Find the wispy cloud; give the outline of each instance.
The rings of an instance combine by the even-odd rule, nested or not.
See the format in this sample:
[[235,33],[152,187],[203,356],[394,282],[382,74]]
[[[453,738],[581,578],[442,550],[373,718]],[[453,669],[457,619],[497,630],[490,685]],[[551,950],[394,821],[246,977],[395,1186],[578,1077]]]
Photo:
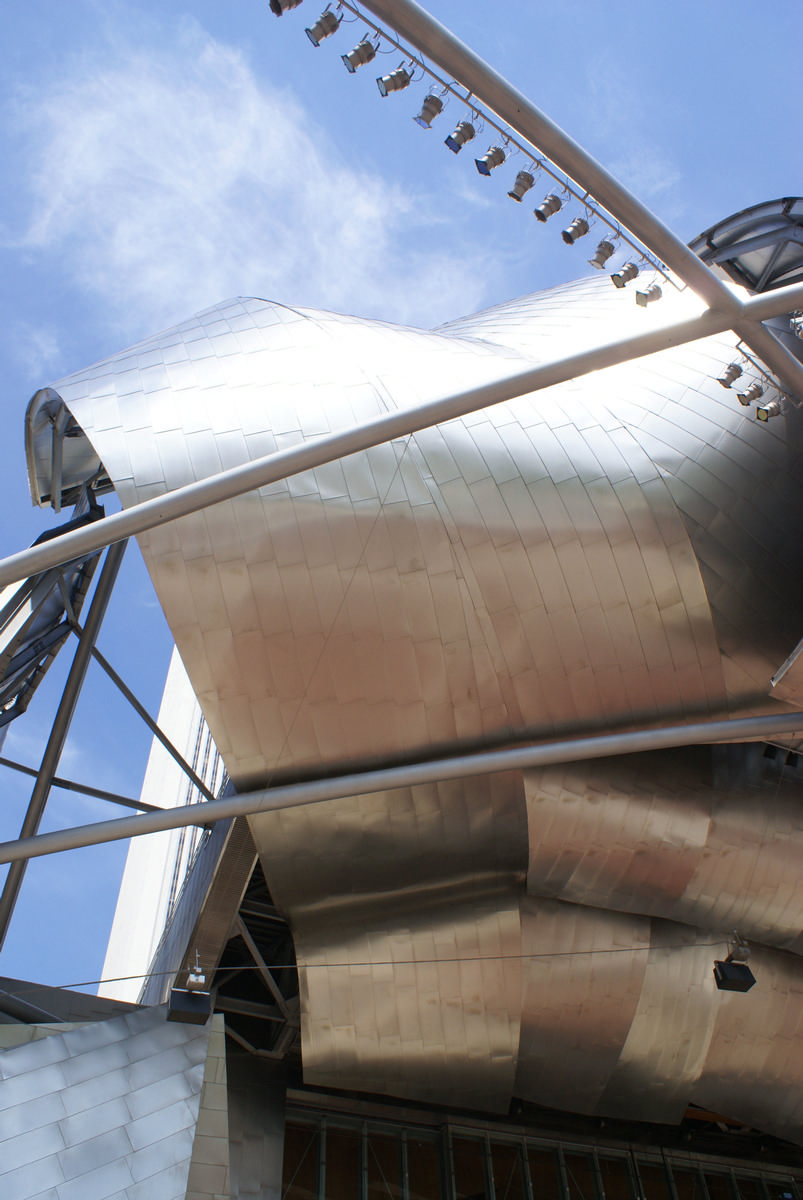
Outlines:
[[[105,45],[66,65],[62,76],[19,98],[17,119],[26,136],[31,207],[28,225],[14,238],[17,248],[57,255],[79,286],[102,301],[108,316],[147,332],[229,296],[247,294],[431,325],[483,301],[483,263],[415,247],[415,230],[429,204],[400,187],[343,162],[313,127],[297,99],[258,80],[240,52],[215,41],[193,21],[161,31],[161,45]],[[384,286],[375,266],[380,262],[393,287]]]

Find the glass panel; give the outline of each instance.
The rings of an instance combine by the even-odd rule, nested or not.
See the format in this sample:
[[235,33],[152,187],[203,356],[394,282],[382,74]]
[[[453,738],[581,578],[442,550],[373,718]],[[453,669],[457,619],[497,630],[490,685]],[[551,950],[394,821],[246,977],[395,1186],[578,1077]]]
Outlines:
[[315,1200],[316,1195],[319,1139],[319,1129],[315,1126],[295,1124],[288,1122],[285,1127],[282,1191],[282,1200]]
[[564,1157],[571,1200],[597,1200],[597,1194],[594,1179],[592,1159],[589,1155],[581,1154],[565,1154]]
[[483,1166],[484,1148],[482,1142],[463,1138],[453,1138],[453,1154],[456,1200],[486,1200],[485,1180]]
[[367,1137],[367,1194],[370,1200],[387,1200],[400,1197],[402,1193],[400,1182],[400,1142],[398,1137],[385,1133],[379,1133],[369,1130]]
[[326,1134],[326,1169],[325,1192],[326,1200],[356,1200],[359,1195],[360,1155],[360,1132],[337,1128],[327,1125]]
[[675,1186],[679,1200],[705,1200],[701,1177],[697,1171],[685,1169],[673,1166],[671,1170]]
[[766,1194],[760,1177],[745,1176],[737,1175],[736,1180],[738,1189],[741,1200],[766,1200]]
[[[599,1163],[605,1200],[632,1200],[632,1190],[628,1165],[627,1161],[623,1158],[609,1158],[599,1157]],[[655,1200],[667,1200],[666,1194],[657,1196]],[[647,1200],[653,1200],[652,1194],[647,1192]]]
[[638,1172],[643,1192],[646,1200],[669,1200],[670,1194],[668,1184],[667,1171],[661,1163],[649,1162],[639,1159],[637,1163]]
[[520,1144],[511,1144],[491,1143],[492,1168],[496,1200],[526,1200],[523,1186],[521,1148]]
[[556,1155],[552,1149],[528,1145],[527,1150],[528,1163],[534,1200],[562,1200],[562,1192]]
[[771,1200],[796,1200],[797,1196],[797,1192],[792,1179],[787,1179],[769,1178],[765,1177],[765,1179]]
[[440,1193],[439,1145],[437,1141],[418,1138],[408,1131],[407,1144],[409,1200],[438,1200]]
[[733,1192],[730,1184],[730,1180],[728,1176],[719,1173],[705,1172],[705,1177],[710,1199],[711,1200],[734,1200]]

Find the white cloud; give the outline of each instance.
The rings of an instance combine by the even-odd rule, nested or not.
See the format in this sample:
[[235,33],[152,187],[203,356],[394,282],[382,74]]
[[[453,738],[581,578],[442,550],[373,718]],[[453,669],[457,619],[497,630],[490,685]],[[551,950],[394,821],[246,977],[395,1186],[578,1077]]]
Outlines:
[[16,240],[16,247],[56,255],[81,288],[102,301],[108,316],[146,333],[232,295],[252,295],[430,325],[481,304],[485,264],[475,259],[469,266],[459,256],[414,248],[415,232],[431,204],[339,159],[293,97],[258,81],[240,52],[216,42],[195,23],[185,23],[163,36],[161,46],[103,46],[65,67],[63,76],[20,99],[18,119],[27,135],[32,205],[28,226]]

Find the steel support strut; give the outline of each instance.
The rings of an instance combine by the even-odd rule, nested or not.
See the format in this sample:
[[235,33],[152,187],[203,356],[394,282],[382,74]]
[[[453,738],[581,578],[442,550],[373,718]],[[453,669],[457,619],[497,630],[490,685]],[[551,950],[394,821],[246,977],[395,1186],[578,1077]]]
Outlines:
[[[200,812],[206,822],[307,805],[340,798],[441,781],[558,764],[675,747],[750,740],[771,740],[782,735],[803,732],[803,713],[784,713],[614,733],[465,755],[283,786],[218,799],[200,806]],[[125,817],[0,844],[0,863],[18,860],[196,824],[199,818],[199,805],[195,804],[154,813]]]
[[[120,541],[108,550],[93,597],[85,626],[81,634],[47,743],[20,834],[21,839],[32,838],[37,832],[91,658],[93,648],[99,632],[126,547],[127,541]],[[0,949],[4,943],[16,904],[27,864],[23,859],[11,864],[0,898]]]

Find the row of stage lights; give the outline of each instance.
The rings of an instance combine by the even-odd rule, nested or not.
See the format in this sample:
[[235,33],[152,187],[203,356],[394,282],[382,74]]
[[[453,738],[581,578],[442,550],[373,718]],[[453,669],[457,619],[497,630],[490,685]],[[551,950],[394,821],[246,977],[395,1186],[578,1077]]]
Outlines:
[[[756,405],[756,416],[759,421],[768,422],[771,418],[783,414],[783,394],[779,393],[778,398],[758,403],[764,395],[764,386],[756,380],[744,387],[744,391],[737,391],[737,398],[744,407],[750,407],[755,401]],[[730,390],[743,374],[743,366],[738,362],[731,362],[717,379],[723,388]]]
[[[314,24],[304,30],[315,47],[338,30],[342,17],[328,7]],[[351,75],[360,67],[373,61],[377,53],[377,44],[365,36],[351,51],[340,57]],[[413,71],[402,65],[388,74],[377,78],[377,85],[382,98],[407,88],[413,81]],[[425,98],[420,111],[414,119],[419,126],[428,130],[445,105],[440,96],[430,92]],[[445,144],[455,155],[477,135],[474,126],[469,120],[462,120],[445,140]],[[601,272],[615,252],[615,243],[620,231],[613,231],[599,242],[593,255],[587,262]],[[486,177],[507,159],[506,149],[499,145],[492,145],[487,152],[475,161],[478,172]],[[551,191],[533,211],[538,222],[544,223],[564,207],[564,198]],[[578,215],[561,233],[564,244],[571,245],[589,233],[591,226],[587,215]],[[519,204],[535,183],[534,171],[520,170],[508,195]],[[639,276],[640,264],[629,260],[621,269],[611,274],[612,283],[620,289]],[[636,303],[643,308],[662,298],[662,290],[656,281],[635,292]],[[300,5],[303,0],[270,0],[271,10],[278,16]],[[536,172],[541,164],[533,164]]]

